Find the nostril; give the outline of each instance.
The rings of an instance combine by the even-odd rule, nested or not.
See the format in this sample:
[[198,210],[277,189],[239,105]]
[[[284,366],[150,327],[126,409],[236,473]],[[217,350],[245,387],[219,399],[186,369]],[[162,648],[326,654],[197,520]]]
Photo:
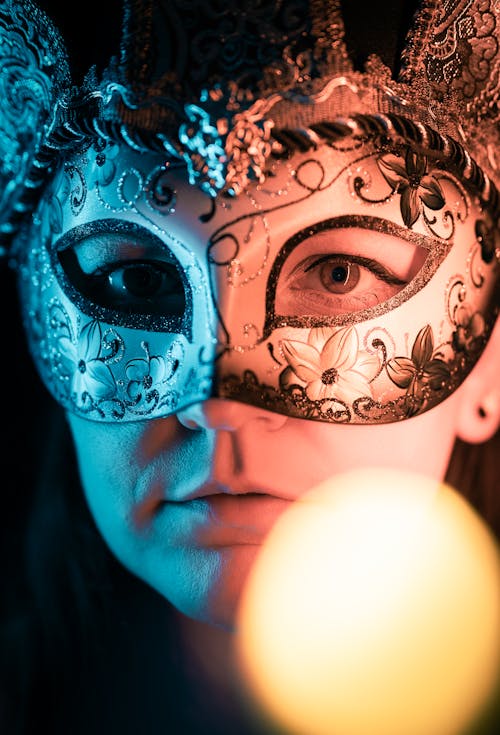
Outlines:
[[190,416],[190,410],[188,409],[185,411],[179,411],[176,416],[181,425],[188,429],[193,430],[201,430],[201,423]]
[[190,419],[183,419],[179,417],[179,419],[183,425],[187,428],[192,430],[196,430],[200,429],[200,426],[194,420]]

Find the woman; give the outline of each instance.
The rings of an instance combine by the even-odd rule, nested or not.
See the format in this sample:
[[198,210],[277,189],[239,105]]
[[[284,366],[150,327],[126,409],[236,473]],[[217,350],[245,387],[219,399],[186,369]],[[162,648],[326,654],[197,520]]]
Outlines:
[[[44,384],[65,412],[86,504],[107,547],[128,573],[113,591],[97,587],[105,598],[123,601],[135,631],[145,635],[144,615],[162,653],[175,659],[167,671],[156,661],[126,660],[127,674],[109,664],[123,692],[138,669],[145,678],[136,702],[141,724],[151,711],[153,733],[168,725],[179,731],[242,732],[231,683],[217,677],[246,576],[265,537],[283,511],[318,482],[352,467],[388,466],[445,478],[456,442],[483,443],[496,434],[500,416],[498,297],[498,190],[497,146],[498,12],[493,3],[422,3],[400,54],[398,33],[408,28],[403,8],[388,8],[392,24],[385,48],[392,69],[369,52],[384,53],[360,32],[356,50],[366,63],[363,71],[353,65],[347,11],[335,2],[298,3],[291,9],[279,3],[218,9],[203,3],[126,3],[119,57],[72,85],[63,42],[49,20],[29,3],[6,2],[2,8],[5,67],[17,73],[5,76],[9,100],[24,102],[21,115],[14,104],[3,112],[5,149],[2,233],[17,277],[28,344]],[[81,613],[89,571],[63,573],[73,590],[58,597]],[[53,719],[52,728],[77,732],[81,701],[70,685],[67,708]],[[170,678],[173,695],[163,714],[146,706],[148,685]],[[81,547],[92,527],[78,494],[72,504]],[[44,497],[28,535],[40,554],[40,510],[56,506]],[[93,692],[85,717],[103,724],[103,700]],[[198,722],[184,701],[209,691]],[[31,618],[10,616],[36,640],[44,638]],[[87,675],[105,678],[109,668],[90,656]],[[114,641],[91,630],[86,634],[108,652]],[[55,497],[51,462],[42,482],[46,493]],[[31,564],[32,586],[43,585],[48,576]],[[145,585],[133,604],[128,597],[138,578]],[[58,668],[42,651],[40,671]],[[138,731],[127,707],[122,711],[130,732]],[[68,670],[63,648],[55,643],[61,668]],[[165,630],[163,598],[173,622]],[[24,609],[16,597],[11,610]]]

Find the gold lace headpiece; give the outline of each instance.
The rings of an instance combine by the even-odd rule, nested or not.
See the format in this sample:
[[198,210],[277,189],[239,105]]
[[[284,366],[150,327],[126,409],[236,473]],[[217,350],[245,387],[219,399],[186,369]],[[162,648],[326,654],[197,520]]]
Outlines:
[[[500,181],[500,2],[493,0],[423,0],[408,35],[398,79],[375,55],[368,58],[364,72],[355,71],[346,49],[341,4],[338,0],[309,0],[288,23],[284,3],[227,3],[216,24],[213,15],[190,22],[185,2],[164,3],[148,1],[130,4],[125,32],[121,67],[110,70],[100,87],[100,119],[125,125],[130,131],[158,133],[186,160],[193,181],[201,179],[212,194],[223,188],[238,194],[250,180],[264,180],[267,161],[296,135],[298,148],[314,145],[329,134],[328,124],[357,114],[378,116],[382,124],[391,129],[390,115],[402,116],[420,127],[421,144],[446,146],[447,136],[462,145],[489,178]],[[432,140],[432,130],[444,136],[444,141]],[[171,49],[170,57],[161,56],[165,46]]]

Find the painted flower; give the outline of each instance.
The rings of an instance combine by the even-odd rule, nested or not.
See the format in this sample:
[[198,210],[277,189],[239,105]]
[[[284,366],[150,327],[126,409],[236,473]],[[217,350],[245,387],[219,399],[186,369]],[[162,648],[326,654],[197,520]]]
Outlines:
[[432,329],[428,324],[418,333],[412,349],[411,358],[403,357],[397,357],[390,360],[387,365],[387,372],[391,380],[399,387],[406,390],[407,395],[415,400],[417,408],[426,398],[430,391],[437,391],[444,388],[451,378],[450,366],[445,361],[438,357],[434,357],[434,341]]
[[372,395],[370,383],[380,370],[379,356],[360,350],[358,335],[353,326],[333,331],[326,328],[315,328],[310,331],[307,343],[298,341],[282,341],[281,345],[283,353],[292,371],[305,386],[306,395],[312,401],[324,399],[336,399],[349,405],[358,398]]
[[445,204],[444,194],[441,187],[436,178],[428,174],[427,158],[415,152],[407,146],[404,162],[402,158],[393,154],[389,154],[379,158],[377,162],[382,174],[392,189],[401,195],[400,204],[401,213],[404,223],[408,227],[412,227],[422,213],[422,204],[433,210],[440,210]]
[[101,357],[102,335],[98,320],[93,320],[84,326],[81,331],[76,345],[66,336],[59,337],[61,360],[71,378],[71,394],[76,396],[77,403],[84,403],[89,397],[96,401],[112,398],[116,392],[116,383],[110,370]]
[[456,329],[452,336],[452,343],[456,351],[470,351],[474,346],[475,341],[484,334],[486,325],[484,318],[480,312],[473,312],[469,305],[465,304],[461,304],[457,309],[455,313],[455,317]]
[[165,360],[160,356],[147,357],[147,359],[141,358],[134,359],[128,362],[125,371],[129,382],[127,388],[127,392],[130,398],[134,401],[140,401],[145,394],[146,396],[156,389],[156,387],[167,379],[167,370]]

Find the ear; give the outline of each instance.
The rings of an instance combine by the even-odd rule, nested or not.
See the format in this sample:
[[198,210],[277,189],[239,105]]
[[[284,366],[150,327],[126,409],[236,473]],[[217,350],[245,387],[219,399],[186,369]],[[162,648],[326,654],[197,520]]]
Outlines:
[[461,401],[458,415],[457,434],[459,438],[466,442],[474,444],[481,443],[492,437],[500,426],[500,317],[494,327],[486,348],[478,362],[460,388],[461,394]]

